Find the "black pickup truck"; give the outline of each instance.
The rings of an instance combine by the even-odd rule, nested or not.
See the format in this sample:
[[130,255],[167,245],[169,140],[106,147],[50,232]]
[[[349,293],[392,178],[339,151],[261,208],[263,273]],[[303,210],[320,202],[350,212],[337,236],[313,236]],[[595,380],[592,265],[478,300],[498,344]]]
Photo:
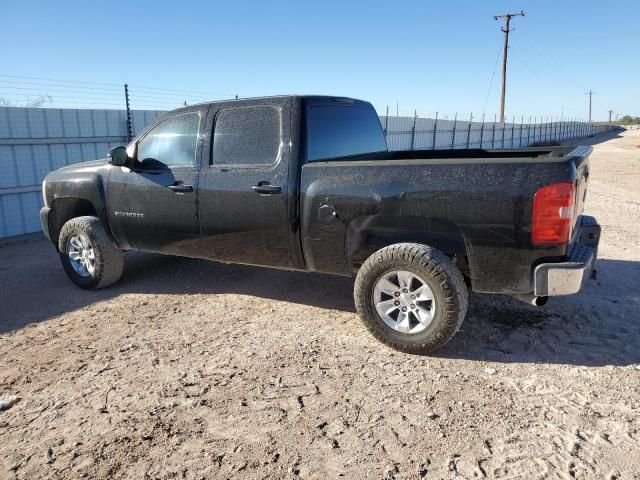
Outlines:
[[466,314],[469,287],[476,292],[509,294],[539,306],[550,296],[577,293],[594,271],[600,228],[593,218],[582,215],[588,180],[590,147],[481,150],[388,151],[379,119],[370,103],[348,98],[312,96],[282,96],[225,101],[189,106],[165,114],[125,147],[112,148],[106,159],[77,164],[49,173],[43,184],[44,208],[40,211],[43,231],[56,247],[67,275],[81,288],[102,288],[119,280],[123,270],[123,251],[132,249],[222,261],[356,277],[354,293],[356,308],[368,329],[381,341],[404,351],[428,353],[445,344],[459,328]]

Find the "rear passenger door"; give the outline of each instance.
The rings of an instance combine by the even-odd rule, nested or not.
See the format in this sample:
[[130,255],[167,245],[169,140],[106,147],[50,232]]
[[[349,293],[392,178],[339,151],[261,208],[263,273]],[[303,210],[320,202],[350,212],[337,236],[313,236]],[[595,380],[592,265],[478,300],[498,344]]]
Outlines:
[[282,267],[291,267],[290,228],[288,217],[290,196],[288,171],[290,152],[289,124],[290,100],[284,97],[257,101],[241,101],[212,105],[208,117],[212,119],[208,166],[203,162],[199,182],[198,203],[203,252],[201,256],[230,262]]

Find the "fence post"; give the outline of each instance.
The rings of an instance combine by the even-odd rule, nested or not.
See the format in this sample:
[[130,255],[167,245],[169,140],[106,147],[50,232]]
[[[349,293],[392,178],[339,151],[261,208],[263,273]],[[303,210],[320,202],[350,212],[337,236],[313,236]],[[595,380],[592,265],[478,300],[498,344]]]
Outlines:
[[574,138],[576,135],[576,131],[575,133],[576,127],[576,121],[578,121],[574,118],[571,119],[571,125],[570,123],[569,128],[568,135],[569,133],[569,138]]
[[414,112],[413,124],[411,134],[411,150],[414,150],[415,141],[416,127],[416,123],[418,114],[416,109]]
[[563,137],[563,117],[560,117],[560,118],[559,122],[557,119],[557,129],[556,134],[558,141],[562,141]]
[[523,126],[524,118],[525,117],[521,116],[521,120],[519,138],[519,148],[523,147],[522,146],[522,142]]
[[574,129],[575,133],[574,134],[574,138],[576,138],[580,136],[581,123],[579,119],[576,119],[576,123]]
[[130,105],[128,88],[128,84],[124,84],[124,88],[126,107],[126,115],[127,137],[127,141],[130,142],[133,137],[133,126]]
[[559,141],[563,141],[564,137],[563,133],[564,131],[564,118],[562,117],[560,118],[559,129]]
[[575,119],[574,132],[574,138],[578,138],[580,136],[580,132],[581,124],[579,117]]
[[385,142],[387,139],[388,127],[389,111],[389,107],[387,104],[386,109],[385,121],[384,130],[384,134]]
[[483,113],[482,117],[482,121],[480,133],[480,149],[484,148],[483,147],[483,136],[485,125],[485,114]]
[[550,127],[549,118],[547,115],[544,127],[544,141],[546,142],[550,139],[547,137],[550,137]]
[[530,142],[531,124],[531,116],[530,116],[528,121],[527,130],[527,147],[529,146],[531,142]]
[[496,120],[496,116],[494,113],[494,120],[492,126],[492,133],[491,148],[495,148],[495,128]]
[[501,122],[502,131],[501,140],[501,148],[504,149],[505,140],[506,124],[505,122]]
[[[543,138],[543,127],[544,121],[543,123],[543,118],[541,115],[541,121],[539,125],[539,137],[538,141],[541,142],[542,142]],[[545,133],[546,135],[546,132]]]
[[452,130],[452,134],[451,149],[454,149],[455,147],[455,138],[457,122],[457,111],[454,116],[454,122]]
[[467,134],[466,149],[469,149],[470,143],[471,125],[472,125],[473,115],[471,112],[470,115],[469,121]]
[[515,148],[514,141],[515,123],[515,115],[512,115],[512,122],[511,141],[511,148]]
[[433,130],[432,143],[432,150],[435,150],[436,146],[436,137],[438,118],[438,112],[436,112],[435,117]]

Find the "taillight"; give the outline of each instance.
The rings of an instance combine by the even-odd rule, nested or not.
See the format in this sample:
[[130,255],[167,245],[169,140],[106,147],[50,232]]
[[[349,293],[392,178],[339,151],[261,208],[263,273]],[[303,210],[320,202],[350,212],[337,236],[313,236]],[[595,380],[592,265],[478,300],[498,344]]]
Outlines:
[[575,182],[564,182],[549,185],[540,189],[535,193],[533,206],[531,240],[533,244],[539,245],[560,244],[570,243],[574,209],[575,187]]

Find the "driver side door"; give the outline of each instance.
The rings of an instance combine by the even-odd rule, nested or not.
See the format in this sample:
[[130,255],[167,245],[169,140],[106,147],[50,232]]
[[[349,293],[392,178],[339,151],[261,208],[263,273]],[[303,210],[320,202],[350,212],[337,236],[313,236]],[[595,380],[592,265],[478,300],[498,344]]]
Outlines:
[[131,170],[125,167],[112,166],[109,177],[107,203],[109,223],[114,237],[121,248],[133,249],[188,256],[198,251],[199,243],[199,225],[196,198],[199,163],[202,148],[201,127],[205,122],[206,108],[173,115],[163,119],[140,138],[134,145],[135,165]]

